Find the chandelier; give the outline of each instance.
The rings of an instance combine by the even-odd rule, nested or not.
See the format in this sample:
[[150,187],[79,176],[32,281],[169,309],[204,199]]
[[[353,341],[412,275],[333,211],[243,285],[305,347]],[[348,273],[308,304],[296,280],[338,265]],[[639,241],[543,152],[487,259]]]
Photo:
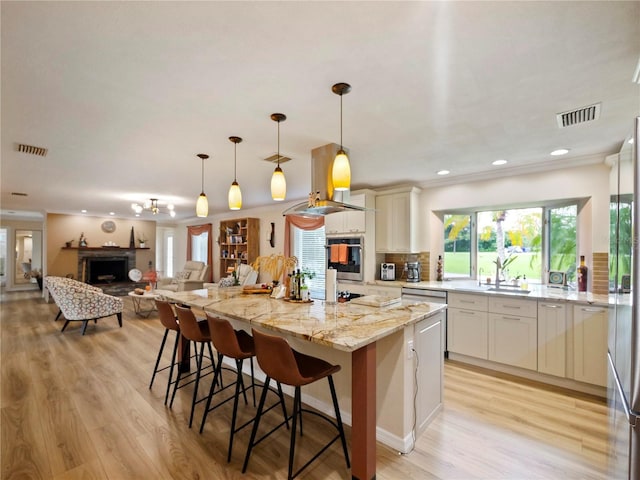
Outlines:
[[159,206],[158,199],[152,198],[147,200],[141,205],[137,203],[132,203],[131,206],[135,213],[138,218],[143,211],[150,211],[153,215],[162,214],[168,214],[172,217],[175,217],[176,213],[173,204],[169,204],[165,207]]

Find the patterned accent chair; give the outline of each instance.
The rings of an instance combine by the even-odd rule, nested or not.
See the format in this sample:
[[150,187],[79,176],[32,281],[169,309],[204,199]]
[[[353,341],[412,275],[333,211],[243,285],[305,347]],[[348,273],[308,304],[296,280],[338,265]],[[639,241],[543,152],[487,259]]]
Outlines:
[[85,334],[88,322],[92,320],[97,323],[98,319],[116,315],[120,327],[122,327],[122,320],[123,302],[120,298],[105,294],[101,290],[81,282],[69,282],[61,277],[46,277],[47,288],[66,320],[61,331],[63,333],[70,321],[82,321],[82,335]]
[[175,291],[189,291],[198,289],[202,289],[210,267],[203,262],[197,261],[187,261],[182,271],[176,273],[174,277],[162,278],[158,279],[157,282],[156,288],[162,290]]
[[[51,276],[47,276],[45,279],[45,285],[48,289],[49,284],[58,284],[62,285],[75,286],[79,288],[85,288],[102,293],[103,291],[102,289],[83,282],[66,277]],[[59,310],[57,315],[53,321],[57,321],[62,314],[62,311],[58,305]],[[51,293],[50,289],[47,290]]]

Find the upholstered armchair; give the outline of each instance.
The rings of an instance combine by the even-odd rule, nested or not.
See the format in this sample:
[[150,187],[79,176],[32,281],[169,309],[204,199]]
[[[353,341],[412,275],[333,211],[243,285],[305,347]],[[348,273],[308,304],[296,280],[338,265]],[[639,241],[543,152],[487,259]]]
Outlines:
[[[80,288],[84,288],[102,293],[103,291],[101,288],[93,286],[89,284],[66,277],[48,276],[44,278],[45,286],[51,294],[51,290],[47,287],[52,284],[54,289],[56,284],[64,285],[73,286]],[[62,314],[62,311],[58,305],[59,309],[54,321],[57,321]]]
[[182,271],[176,273],[173,278],[161,278],[157,280],[156,288],[160,290],[179,291],[189,291],[203,288],[203,285],[206,280],[209,269],[209,266],[203,262],[197,261],[187,261]]
[[[258,277],[258,272],[250,266],[246,264],[238,264],[237,270],[238,284],[241,286],[256,284]],[[235,285],[235,277],[231,274],[224,278],[222,277],[218,283],[209,283],[204,285],[205,288],[228,287]]]
[[83,282],[69,282],[61,277],[46,277],[46,286],[65,319],[61,332],[63,332],[71,321],[82,321],[82,335],[85,334],[88,322],[93,320],[97,323],[98,319],[115,315],[121,328],[122,320],[123,302],[120,298],[105,294],[99,289],[85,284],[76,285]]

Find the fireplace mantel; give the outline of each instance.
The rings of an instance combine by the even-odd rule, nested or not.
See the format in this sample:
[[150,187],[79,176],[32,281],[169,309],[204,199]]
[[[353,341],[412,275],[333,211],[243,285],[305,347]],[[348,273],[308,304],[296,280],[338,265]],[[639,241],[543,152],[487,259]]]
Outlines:
[[104,247],[61,247],[62,250],[69,250],[92,251],[99,251],[118,250],[122,251],[135,250],[149,250],[151,247],[137,247],[133,248],[123,247],[110,247],[106,246]]

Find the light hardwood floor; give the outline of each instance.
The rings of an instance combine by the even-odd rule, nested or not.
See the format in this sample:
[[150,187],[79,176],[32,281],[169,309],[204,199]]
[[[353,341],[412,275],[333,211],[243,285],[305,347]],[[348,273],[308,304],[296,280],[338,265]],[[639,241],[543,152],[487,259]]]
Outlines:
[[[80,323],[73,324],[61,335],[62,322],[53,322],[57,308],[31,293],[2,294],[0,298],[1,360],[0,402],[2,479],[184,479],[286,478],[288,439],[287,431],[278,432],[256,448],[246,475],[240,473],[249,430],[241,431],[236,437],[232,462],[226,462],[230,405],[210,415],[202,436],[196,425],[190,430],[187,425],[191,391],[186,388],[178,394],[173,410],[162,405],[166,374],[160,374],[152,391],[147,388],[163,330],[154,314],[148,320],[134,316],[130,298],[125,298],[124,327],[118,329],[115,317],[88,326],[86,336],[79,335]],[[607,479],[607,413],[604,401],[553,389],[448,362],[445,368],[445,407],[408,455],[401,455],[379,444],[377,451],[377,479],[382,480],[411,479]],[[300,477],[311,479],[350,479],[337,443]],[[318,426],[309,419],[301,445],[302,456],[312,450],[319,440]],[[243,419],[251,418],[252,407],[242,409]],[[199,424],[202,410],[198,410],[195,423]]]

